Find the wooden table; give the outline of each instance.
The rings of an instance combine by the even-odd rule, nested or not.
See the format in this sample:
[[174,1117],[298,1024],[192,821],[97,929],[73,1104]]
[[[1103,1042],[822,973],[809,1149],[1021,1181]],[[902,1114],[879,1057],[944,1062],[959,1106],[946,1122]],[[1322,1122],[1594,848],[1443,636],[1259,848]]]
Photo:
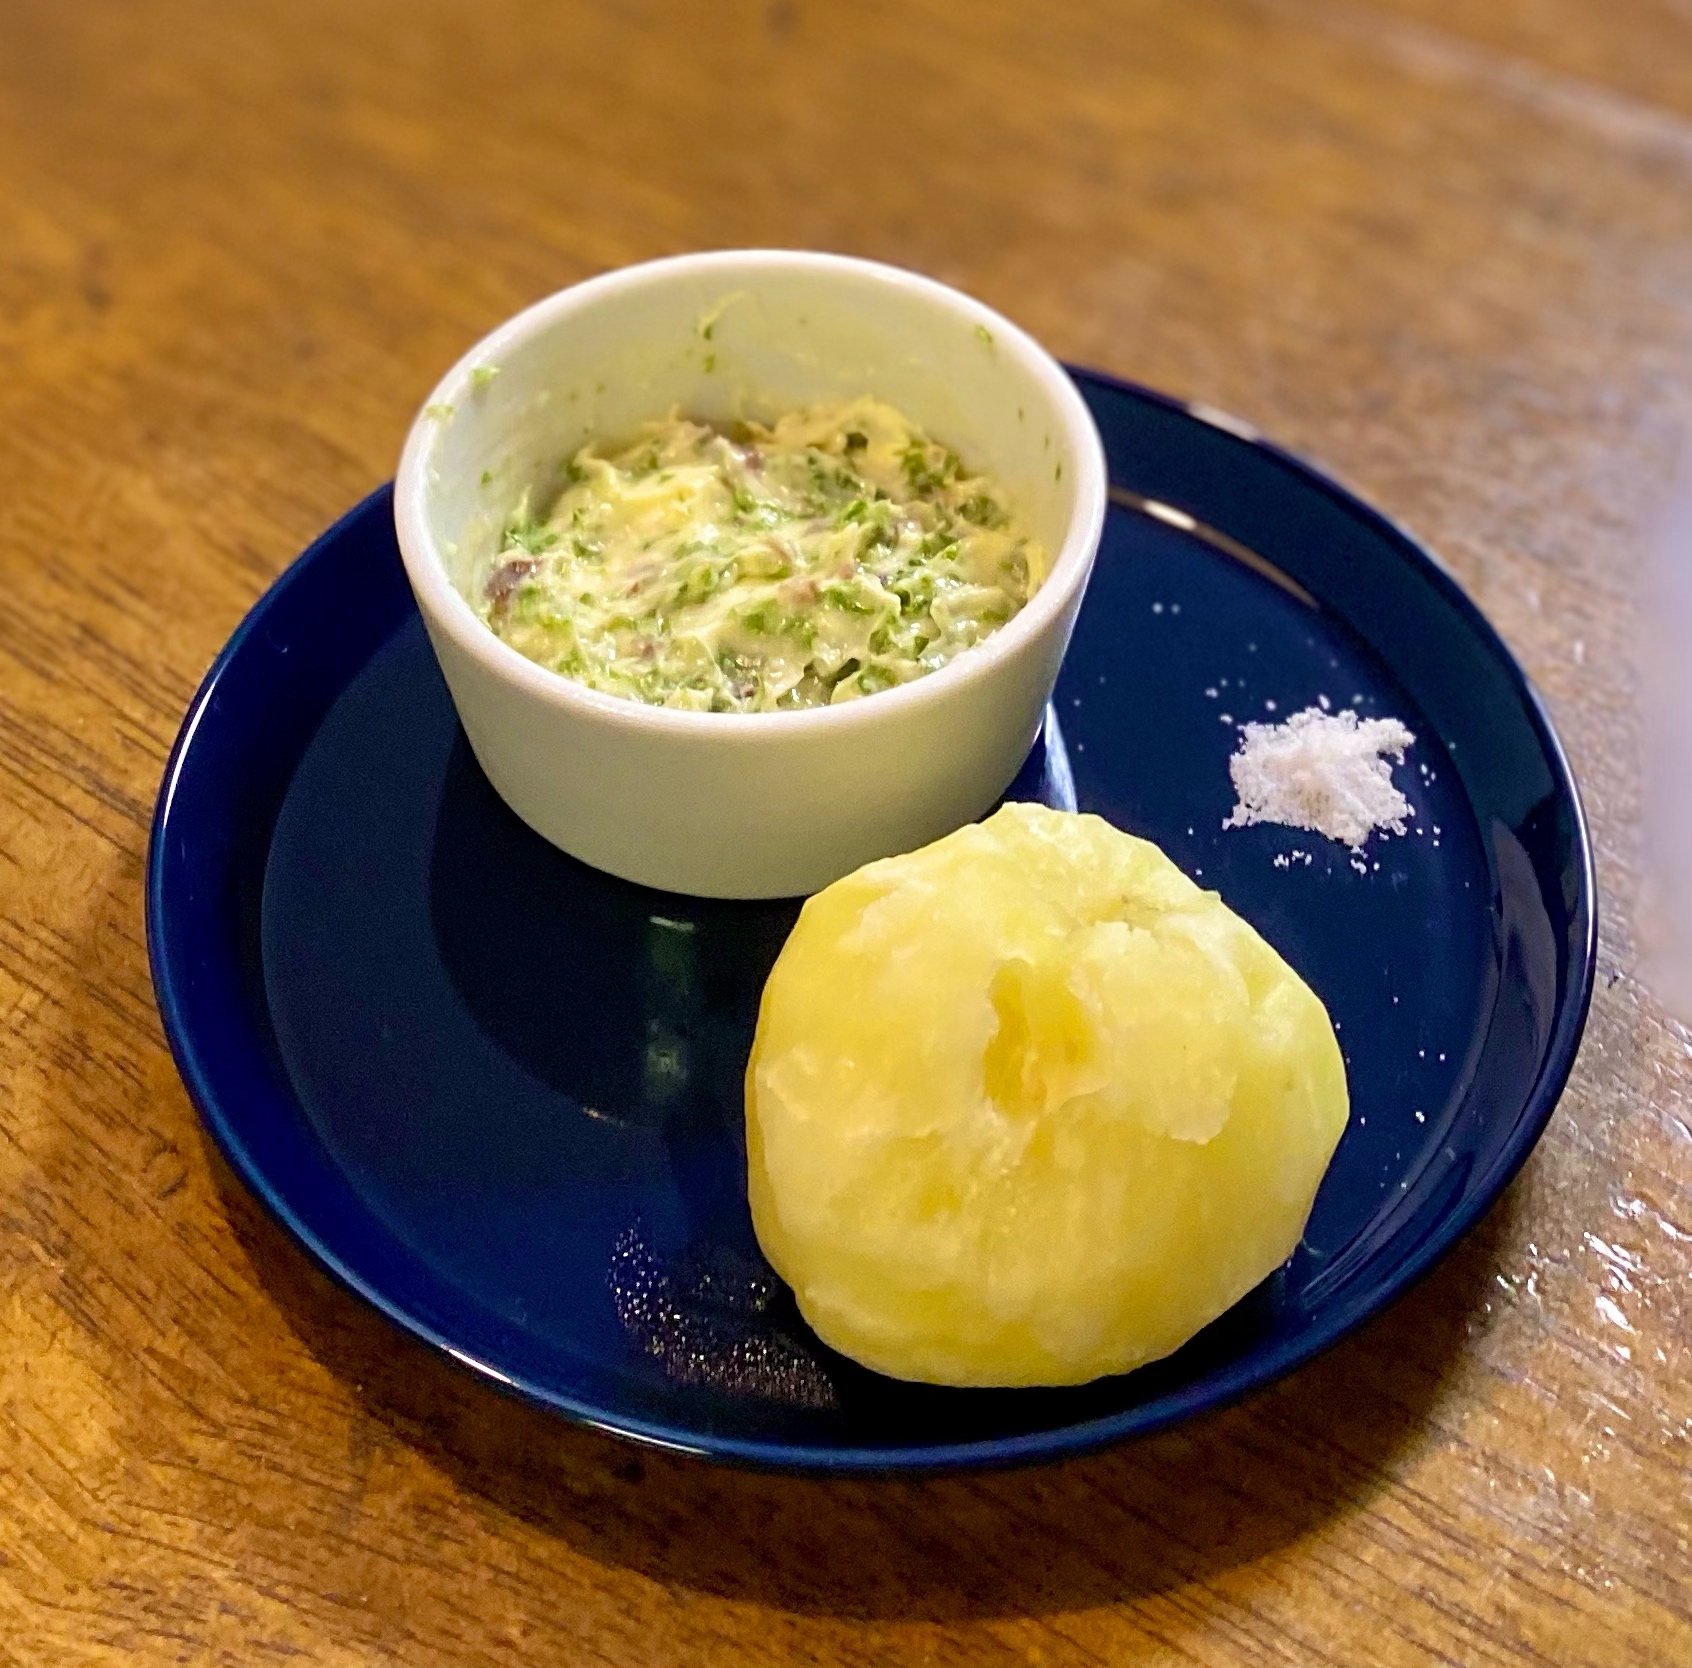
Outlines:
[[[542,0],[9,0],[0,16],[0,1664],[738,1664],[1692,1664],[1692,1046],[1637,982],[1633,572],[1692,406],[1692,14],[1672,0],[1144,0],[545,4]],[[161,765],[195,683],[244,610],[310,537],[388,474],[414,406],[461,348],[528,299],[607,266],[706,244],[836,247],[924,268],[1005,308],[1059,352],[1237,412],[1330,464],[1435,544],[1512,642],[1551,703],[1585,788],[1600,850],[1605,935],[1598,998],[1574,1082],[1527,1172],[1481,1229],[1411,1298],[1321,1362],[1245,1405],[1154,1440],[1054,1470],[917,1484],[792,1482],[652,1457],[548,1422],[435,1365],[317,1277],[212,1161],[165,1048],[150,991],[140,918],[144,839]]]

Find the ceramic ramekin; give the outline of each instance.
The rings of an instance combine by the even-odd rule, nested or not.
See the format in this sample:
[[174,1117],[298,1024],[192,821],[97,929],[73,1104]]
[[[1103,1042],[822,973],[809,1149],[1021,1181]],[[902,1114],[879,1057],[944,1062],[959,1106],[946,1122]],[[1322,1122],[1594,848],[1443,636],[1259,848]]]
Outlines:
[[[720,898],[807,894],[867,861],[919,846],[984,812],[1011,781],[1037,734],[1100,539],[1107,494],[1103,449],[1087,408],[1062,368],[1024,332],[978,302],[937,282],[884,265],[818,253],[751,251],[688,255],[614,271],[544,299],[492,333],[448,372],[418,417],[403,450],[396,487],[397,534],[410,582],[469,742],[495,789],[522,820],[573,856],[627,879],[668,890]],[[673,711],[596,693],[523,658],[481,623],[463,589],[497,543],[521,492],[556,479],[560,463],[590,436],[618,438],[674,407],[706,419],[767,418],[793,406],[868,394],[887,400],[1003,485],[1053,557],[1048,578],[1022,611],[983,644],[914,682],[836,707],[759,715]]]

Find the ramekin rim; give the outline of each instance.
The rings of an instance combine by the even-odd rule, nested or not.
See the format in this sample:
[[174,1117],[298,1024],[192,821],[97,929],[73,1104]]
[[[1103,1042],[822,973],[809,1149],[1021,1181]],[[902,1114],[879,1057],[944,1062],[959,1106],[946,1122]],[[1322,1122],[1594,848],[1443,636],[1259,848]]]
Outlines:
[[[395,523],[401,555],[417,599],[430,621],[493,675],[545,703],[613,724],[725,742],[755,740],[773,729],[795,740],[802,730],[825,734],[897,720],[992,672],[1056,623],[1089,574],[1104,527],[1108,477],[1102,442],[1082,396],[1059,362],[1025,330],[985,303],[939,280],[886,263],[820,251],[758,248],[705,251],[669,256],[608,270],[536,300],[470,346],[431,390],[408,431],[395,481]],[[1074,508],[1045,580],[1026,605],[998,631],[935,671],[889,690],[839,705],[761,713],[713,713],[667,708],[597,691],[526,658],[491,631],[451,579],[423,510],[429,454],[438,426],[432,410],[463,398],[474,372],[583,307],[630,286],[660,282],[684,272],[743,269],[781,265],[847,273],[920,291],[986,329],[1027,367],[1048,395],[1065,444],[1061,458],[1077,471]]]

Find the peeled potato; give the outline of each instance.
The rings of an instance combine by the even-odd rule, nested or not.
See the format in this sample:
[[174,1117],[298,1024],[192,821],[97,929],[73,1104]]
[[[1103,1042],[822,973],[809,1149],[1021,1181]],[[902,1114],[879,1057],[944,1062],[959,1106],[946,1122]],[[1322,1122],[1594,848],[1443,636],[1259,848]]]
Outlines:
[[766,983],[746,1084],[750,1203],[758,1241],[821,1339],[867,1366],[901,1379],[956,1385],[1068,1384],[1124,1371],[1173,1351],[1291,1255],[1349,1114],[1344,1065],[1323,1004],[1251,927],[1185,877],[1157,848],[1096,818],[1015,803],[915,853],[870,864],[810,899]]

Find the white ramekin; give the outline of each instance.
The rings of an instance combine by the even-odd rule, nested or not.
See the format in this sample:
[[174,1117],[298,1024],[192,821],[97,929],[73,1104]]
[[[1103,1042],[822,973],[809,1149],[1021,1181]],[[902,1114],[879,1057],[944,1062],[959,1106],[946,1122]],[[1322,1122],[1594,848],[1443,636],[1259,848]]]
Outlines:
[[[468,740],[495,789],[525,822],[564,850],[597,867],[656,888],[721,898],[807,894],[869,860],[918,847],[984,812],[1011,781],[1038,731],[1101,536],[1107,491],[1103,449],[1087,408],[1062,368],[1023,331],[961,292],[896,268],[817,252],[733,251],[682,256],[611,272],[540,301],[492,333],[448,372],[411,428],[396,481],[396,531],[409,578]],[[836,707],[755,715],[674,711],[595,693],[522,657],[482,624],[461,589],[496,545],[521,491],[556,479],[560,463],[589,437],[619,438],[672,408],[709,419],[766,418],[797,405],[865,394],[886,399],[1004,487],[1053,557],[1047,579],[1022,611],[983,644],[917,681]]]

